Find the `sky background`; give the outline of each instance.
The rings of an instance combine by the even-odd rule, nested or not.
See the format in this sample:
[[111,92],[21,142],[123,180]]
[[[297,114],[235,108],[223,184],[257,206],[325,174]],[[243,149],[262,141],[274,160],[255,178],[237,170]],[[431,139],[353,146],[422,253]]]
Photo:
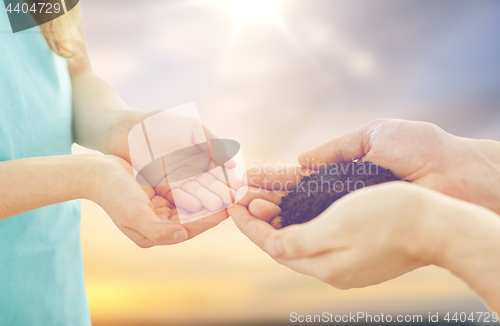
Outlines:
[[[195,100],[203,123],[221,137],[233,139],[241,143],[247,167],[257,164],[295,163],[297,155],[377,117],[432,121],[451,133],[466,137],[500,139],[500,1],[495,1],[323,0],[254,1],[255,5],[240,12],[226,1],[208,0],[135,1],[129,0],[81,1],[88,47],[94,71],[113,86],[131,108],[146,110],[166,109]],[[465,311],[484,308],[467,287],[446,271],[431,267],[421,269],[384,284],[364,289],[340,291],[311,278],[297,274],[274,262],[242,235],[230,220],[187,243],[169,247],[140,250],[118,230],[102,210],[93,203],[83,202],[82,233],[87,289],[94,325],[126,325],[233,324],[237,321],[287,322],[292,311],[304,314],[367,310],[387,313],[393,311]],[[232,0],[246,6],[249,1]]]

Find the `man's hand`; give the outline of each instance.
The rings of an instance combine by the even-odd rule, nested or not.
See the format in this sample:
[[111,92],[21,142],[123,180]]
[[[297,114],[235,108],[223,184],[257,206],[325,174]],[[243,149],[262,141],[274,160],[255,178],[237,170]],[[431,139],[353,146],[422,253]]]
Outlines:
[[304,175],[333,163],[350,162],[355,159],[371,162],[390,170],[400,178],[438,191],[451,196],[483,206],[500,214],[500,143],[487,140],[478,140],[456,137],[429,123],[381,119],[369,123],[345,135],[339,137],[299,156],[299,162],[302,167],[275,168],[269,167],[253,168],[247,171],[246,184],[250,187],[245,200],[256,198],[270,190],[293,190],[302,179]]
[[[366,286],[380,283],[398,276],[425,265],[434,263],[435,256],[434,247],[439,248],[440,238],[428,212],[428,197],[438,194],[422,187],[402,182],[394,182],[386,184],[373,186],[362,191],[354,192],[340,199],[319,216],[309,222],[276,230],[265,221],[273,217],[269,212],[274,209],[275,214],[279,214],[279,208],[269,201],[255,199],[251,202],[253,214],[243,205],[237,204],[229,207],[228,211],[242,232],[277,261],[301,273],[313,276],[340,289]],[[269,215],[256,215],[264,213]]]
[[445,132],[437,126],[430,123],[381,119],[369,123],[347,134],[337,138],[299,156],[299,164],[310,169],[317,169],[332,163],[349,162],[355,159],[372,162],[384,168],[389,169],[400,178],[438,191],[457,198],[481,205],[500,213],[500,143],[492,141],[467,139],[454,136]]
[[464,281],[476,292],[492,311],[500,311],[500,302],[498,274],[500,267],[500,241],[498,235],[500,231],[500,216],[485,208],[450,197],[424,187],[404,182],[390,182],[350,193],[337,201],[312,221],[276,230],[267,222],[279,213],[279,207],[274,204],[280,200],[278,192],[254,192],[235,205],[230,206],[228,210],[236,224],[246,236],[278,262],[298,272],[315,277],[340,289],[346,289],[374,285],[397,277],[420,267],[433,264],[446,269]]

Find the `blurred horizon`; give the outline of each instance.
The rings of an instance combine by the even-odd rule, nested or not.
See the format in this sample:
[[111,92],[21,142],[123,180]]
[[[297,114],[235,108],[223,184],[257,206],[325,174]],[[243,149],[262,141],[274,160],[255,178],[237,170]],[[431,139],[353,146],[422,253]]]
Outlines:
[[[237,140],[241,144],[247,167],[255,163],[296,163],[299,154],[376,118],[395,118],[433,122],[449,132],[464,137],[500,140],[500,45],[497,34],[500,29],[500,2],[493,0],[430,1],[408,0],[307,0],[266,1],[258,0],[180,0],[138,2],[130,0],[88,0],[81,3],[89,53],[94,71],[113,86],[131,108],[146,110],[168,109],[195,100],[203,123],[220,137]],[[382,312],[485,311],[483,304],[465,284],[446,271],[435,267],[426,267],[377,286],[345,291],[337,290],[312,278],[298,274],[276,263],[241,234],[230,219],[190,241],[170,247],[139,249],[120,232],[98,205],[84,200],[82,218],[82,241],[87,292],[94,325],[222,325],[226,324],[277,325],[288,323],[290,312],[312,314],[324,312],[375,311]],[[75,152],[85,151],[75,145]]]

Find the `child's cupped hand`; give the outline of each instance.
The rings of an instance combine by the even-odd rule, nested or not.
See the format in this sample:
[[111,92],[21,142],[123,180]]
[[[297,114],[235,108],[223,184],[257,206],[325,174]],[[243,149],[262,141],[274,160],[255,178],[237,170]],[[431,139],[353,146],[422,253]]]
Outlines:
[[198,220],[181,225],[179,219],[177,208],[166,199],[161,186],[156,188],[149,186],[141,185],[134,179],[132,167],[128,162],[121,158],[107,154],[100,162],[96,169],[97,179],[89,197],[103,208],[121,231],[140,247],[146,248],[158,245],[168,245],[182,242],[195,236],[215,226],[228,217],[226,210],[220,211]]

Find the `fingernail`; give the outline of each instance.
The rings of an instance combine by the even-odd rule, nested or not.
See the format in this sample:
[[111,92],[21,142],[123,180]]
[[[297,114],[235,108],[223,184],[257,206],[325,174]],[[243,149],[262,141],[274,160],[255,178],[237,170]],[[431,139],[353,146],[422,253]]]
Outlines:
[[281,242],[279,239],[275,239],[271,241],[269,249],[270,252],[268,253],[272,256],[281,256],[283,253]]
[[187,232],[185,231],[179,231],[181,230],[174,232],[174,243],[179,243],[184,241],[187,240],[188,236]]

